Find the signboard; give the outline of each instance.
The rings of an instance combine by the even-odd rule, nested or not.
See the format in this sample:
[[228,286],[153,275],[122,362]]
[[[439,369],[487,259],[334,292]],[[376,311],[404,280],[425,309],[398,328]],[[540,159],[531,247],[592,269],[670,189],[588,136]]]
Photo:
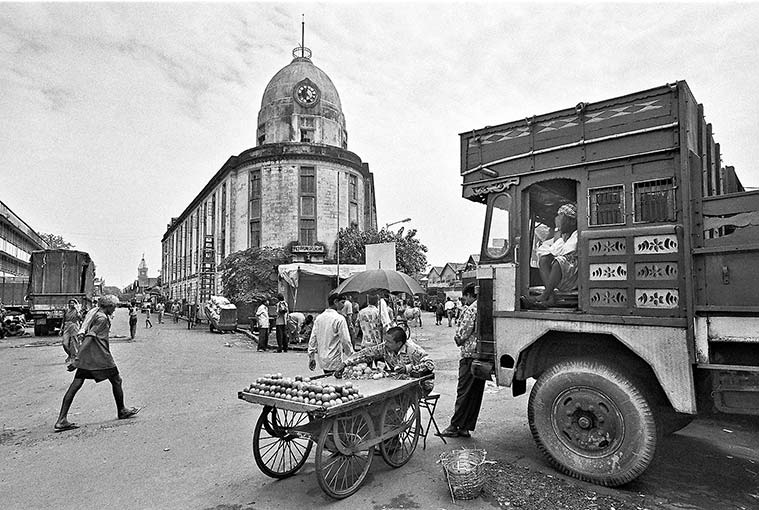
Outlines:
[[366,270],[375,269],[381,269],[396,270],[396,245],[394,241],[389,243],[368,244],[365,246],[366,252]]
[[291,252],[294,254],[320,254],[324,253],[324,247],[319,245],[295,245],[291,247]]

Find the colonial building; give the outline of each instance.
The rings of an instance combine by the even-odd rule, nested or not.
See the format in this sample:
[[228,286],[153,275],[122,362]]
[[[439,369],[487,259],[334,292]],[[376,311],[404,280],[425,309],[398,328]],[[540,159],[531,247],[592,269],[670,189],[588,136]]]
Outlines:
[[123,289],[123,293],[130,296],[130,299],[139,295],[143,296],[147,296],[159,285],[160,277],[148,277],[148,267],[143,254],[142,258],[137,269],[137,279],[131,284]]
[[264,90],[257,122],[257,138],[255,147],[229,158],[179,216],[172,219],[162,240],[162,272],[165,292],[169,298],[200,302],[206,295],[218,291],[220,284],[218,265],[231,253],[253,247],[285,247],[295,262],[326,262],[335,260],[335,243],[339,228],[354,226],[361,230],[376,229],[377,223],[373,176],[367,163],[348,149],[348,136],[340,99],[337,90],[327,74],[312,63],[310,49],[299,47],[293,51],[293,61],[276,73]]
[[2,202],[0,200],[0,277],[13,278],[24,278],[28,279],[30,271],[30,265],[31,251],[49,249],[48,244],[24,221]]

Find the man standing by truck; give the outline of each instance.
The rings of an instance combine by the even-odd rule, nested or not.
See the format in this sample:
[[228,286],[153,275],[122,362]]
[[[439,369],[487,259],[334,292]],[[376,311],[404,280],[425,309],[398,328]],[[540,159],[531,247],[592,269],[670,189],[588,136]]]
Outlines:
[[455,407],[449,426],[439,434],[445,437],[470,437],[470,432],[475,428],[482,401],[485,384],[485,380],[474,377],[471,370],[473,360],[476,355],[477,345],[477,330],[476,326],[477,312],[477,296],[474,283],[470,283],[462,290],[462,298],[466,306],[463,312],[454,340],[461,351]]
[[113,394],[117,409],[117,416],[119,420],[129,418],[139,413],[139,408],[125,408],[121,377],[111,354],[109,346],[109,333],[111,325],[111,317],[115,310],[118,303],[118,298],[112,295],[107,295],[100,298],[98,303],[99,307],[88,326],[82,344],[79,349],[76,361],[77,370],[72,383],[64,396],[59,416],[53,428],[57,432],[78,428],[77,424],[67,421],[67,415],[74,398],[86,379],[93,379],[97,383],[108,379],[112,386]]

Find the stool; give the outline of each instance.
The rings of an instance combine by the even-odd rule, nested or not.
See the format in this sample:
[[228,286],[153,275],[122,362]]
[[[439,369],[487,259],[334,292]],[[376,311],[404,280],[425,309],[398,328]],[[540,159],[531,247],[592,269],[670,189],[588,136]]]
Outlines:
[[441,394],[435,393],[431,393],[425,396],[422,396],[419,402],[420,407],[427,410],[429,417],[425,428],[424,424],[420,424],[420,429],[419,434],[423,439],[423,449],[426,449],[426,441],[431,425],[434,425],[436,432],[445,445],[447,442],[444,437],[440,436],[440,430],[436,422],[434,415],[437,404]]

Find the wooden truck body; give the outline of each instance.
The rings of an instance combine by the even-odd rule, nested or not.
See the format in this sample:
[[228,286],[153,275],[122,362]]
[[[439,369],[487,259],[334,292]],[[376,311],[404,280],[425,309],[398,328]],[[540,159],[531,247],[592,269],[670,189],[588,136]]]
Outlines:
[[[577,477],[605,485],[618,485],[634,479],[648,467],[659,436],[685,426],[696,412],[715,410],[759,415],[759,272],[752,270],[759,256],[759,191],[745,191],[732,167],[721,165],[720,146],[687,84],[682,81],[637,93],[461,134],[461,168],[464,198],[487,205],[479,268],[466,275],[478,283],[479,362],[475,368],[484,376],[493,373],[499,385],[511,386],[515,395],[525,393],[528,379],[535,378],[528,406],[530,425],[538,446],[560,470]],[[554,223],[559,207],[570,202],[577,207],[577,288],[557,294],[549,306],[534,309],[535,296],[542,292],[537,248]]]

